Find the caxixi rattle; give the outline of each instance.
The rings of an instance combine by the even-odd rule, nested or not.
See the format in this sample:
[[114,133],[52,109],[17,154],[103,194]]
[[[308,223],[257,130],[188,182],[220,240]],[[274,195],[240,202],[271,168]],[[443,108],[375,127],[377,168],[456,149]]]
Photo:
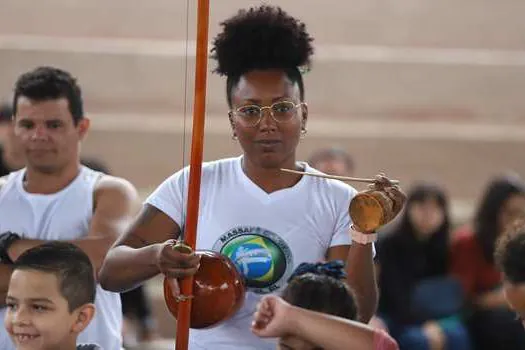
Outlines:
[[374,232],[378,229],[392,220],[399,212],[403,206],[404,198],[392,198],[385,189],[389,186],[400,184],[398,180],[390,180],[382,181],[374,179],[329,175],[318,173],[305,172],[288,169],[280,169],[284,172],[326,178],[339,180],[347,182],[359,182],[372,184],[369,189],[358,193],[352,200],[349,207],[349,213],[354,226],[361,232],[366,233]]

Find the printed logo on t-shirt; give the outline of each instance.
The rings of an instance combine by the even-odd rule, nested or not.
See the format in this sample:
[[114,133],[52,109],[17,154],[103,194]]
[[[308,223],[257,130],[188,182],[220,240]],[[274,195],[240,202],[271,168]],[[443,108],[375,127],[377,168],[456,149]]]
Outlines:
[[246,280],[246,284],[249,290],[259,294],[264,294],[273,292],[279,289],[285,284],[293,269],[293,259],[291,251],[286,242],[278,235],[263,228],[250,226],[235,227],[222,235],[213,246],[213,250],[217,251],[231,259]]

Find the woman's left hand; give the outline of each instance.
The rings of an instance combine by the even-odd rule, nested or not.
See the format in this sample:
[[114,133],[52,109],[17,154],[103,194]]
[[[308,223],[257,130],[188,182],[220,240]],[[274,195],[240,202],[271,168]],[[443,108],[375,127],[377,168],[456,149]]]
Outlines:
[[390,179],[383,173],[377,174],[374,179],[376,181],[371,185],[369,185],[369,189],[376,190],[380,191],[384,193],[392,200],[393,204],[393,214],[391,220],[395,218],[399,213],[402,209],[406,201],[406,195],[402,191],[398,185],[392,183]]

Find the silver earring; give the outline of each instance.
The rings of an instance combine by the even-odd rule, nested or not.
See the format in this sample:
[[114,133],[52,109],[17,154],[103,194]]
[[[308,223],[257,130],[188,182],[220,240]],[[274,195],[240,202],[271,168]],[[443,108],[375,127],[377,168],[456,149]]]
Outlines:
[[232,140],[236,140],[234,141],[238,140],[238,138],[236,134],[234,133],[232,136]]
[[306,128],[302,128],[304,129],[301,129],[301,138],[304,138],[307,132]]

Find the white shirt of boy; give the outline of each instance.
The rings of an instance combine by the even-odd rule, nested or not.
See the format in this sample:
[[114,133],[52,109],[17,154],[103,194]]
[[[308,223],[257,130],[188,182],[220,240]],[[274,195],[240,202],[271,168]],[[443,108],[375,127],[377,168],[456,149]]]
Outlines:
[[[8,177],[7,181],[0,189],[0,232],[10,231],[18,234],[27,239],[52,240],[73,240],[82,238],[88,234],[93,211],[93,200],[95,185],[102,174],[86,167],[82,166],[79,174],[76,179],[65,188],[58,192],[50,195],[32,194],[25,191],[23,184],[25,169],[11,173]],[[122,348],[121,332],[122,324],[122,316],[120,294],[106,291],[97,285],[95,305],[96,311],[94,318],[88,326],[79,336],[77,340],[78,344],[97,344],[106,350],[118,350]],[[0,333],[0,350],[16,350],[3,324],[6,308],[1,308],[0,313],[1,320]]]
[[[277,340],[261,339],[251,333],[250,327],[256,304],[266,294],[280,292],[294,269],[302,262],[316,262],[324,260],[329,247],[352,244],[349,230],[351,223],[348,211],[350,202],[356,192],[354,188],[340,181],[304,176],[295,186],[268,194],[250,180],[242,171],[242,156],[203,164],[201,183],[199,217],[196,248],[214,250],[228,256],[246,278],[248,289],[243,307],[229,320],[214,328],[202,330],[190,330],[190,349],[236,350],[275,349]],[[150,196],[146,201],[171,217],[184,230],[185,211],[187,195],[189,169],[185,168],[165,180]],[[301,163],[307,172],[318,172],[305,163]]]

